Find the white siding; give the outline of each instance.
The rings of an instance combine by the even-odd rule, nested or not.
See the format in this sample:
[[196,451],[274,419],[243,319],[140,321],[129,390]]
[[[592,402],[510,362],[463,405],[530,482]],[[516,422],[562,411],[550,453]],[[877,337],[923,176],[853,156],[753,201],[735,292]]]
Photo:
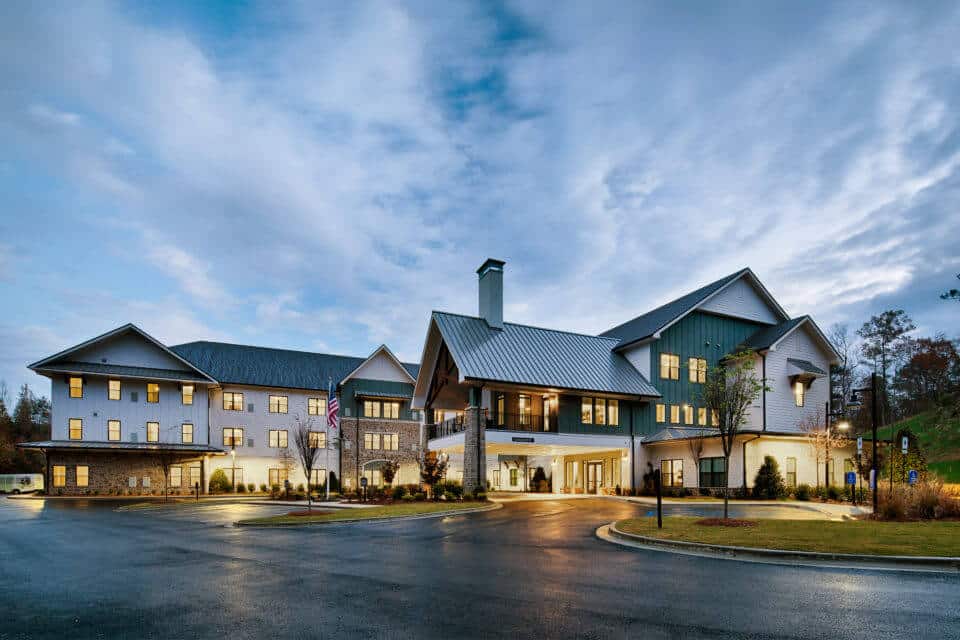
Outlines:
[[649,381],[651,380],[650,371],[651,373],[650,347],[649,343],[631,348],[623,352],[624,357]]
[[82,350],[66,356],[65,360],[76,362],[103,363],[118,365],[189,371],[191,368],[134,332],[128,332],[92,345]]
[[386,353],[380,352],[374,357],[362,365],[352,376],[352,378],[401,382],[410,384],[411,379],[409,373],[403,369],[392,359]]
[[829,381],[827,376],[817,378],[807,390],[803,407],[796,407],[789,376],[787,358],[808,360],[825,372],[829,371],[829,355],[812,336],[808,327],[804,324],[784,338],[776,348],[768,353],[766,368],[768,390],[766,394],[767,402],[767,430],[781,432],[800,431],[799,422],[806,417],[813,416],[819,410],[822,416],[829,394]]
[[699,307],[701,310],[765,323],[778,324],[781,320],[774,311],[745,277],[741,277]]

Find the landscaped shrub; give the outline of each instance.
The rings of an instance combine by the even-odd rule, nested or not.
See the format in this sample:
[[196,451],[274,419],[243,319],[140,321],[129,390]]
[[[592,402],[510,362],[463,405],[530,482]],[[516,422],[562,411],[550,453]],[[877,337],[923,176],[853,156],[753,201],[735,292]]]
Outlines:
[[754,497],[764,499],[777,499],[786,495],[786,487],[782,477],[780,474],[778,464],[775,458],[771,456],[765,456],[763,463],[760,467],[755,477],[753,492]]
[[436,499],[438,499],[446,493],[452,493],[456,499],[463,495],[463,488],[461,484],[457,482],[446,480],[441,480],[432,487],[432,492]]
[[263,493],[267,493],[268,491],[268,487],[265,483],[260,485],[260,491]]
[[232,491],[232,486],[226,474],[223,469],[217,469],[212,474],[209,481],[208,488],[210,493],[219,493]]
[[809,501],[811,497],[811,489],[810,485],[804,483],[796,487],[795,494],[795,498],[800,501]]
[[530,490],[537,492],[548,492],[548,484],[546,474],[542,466],[538,466],[535,470],[532,479]]
[[246,493],[247,487],[243,483],[239,483],[237,486],[237,492],[240,493]]
[[960,498],[946,489],[940,480],[929,480],[920,482],[912,486],[903,484],[895,485],[892,492],[888,489],[882,489],[879,498],[879,517],[885,520],[960,518]]
[[416,498],[415,496],[409,493],[405,493],[402,497],[402,501],[407,502],[413,502]]
[[397,486],[392,489],[391,493],[394,500],[402,500],[407,493],[406,489],[402,486]]
[[296,491],[299,493],[304,493],[305,491],[305,487],[303,483],[299,483],[296,487]]
[[443,495],[444,500],[449,501],[457,501],[458,498],[457,495],[450,491],[446,491]]
[[247,491],[250,493],[254,493],[256,490],[256,485],[253,483],[248,483],[247,486]]
[[419,502],[420,501],[425,501],[426,499],[426,494],[423,492],[419,492],[419,491],[412,495],[414,495],[414,499]]
[[329,474],[329,479],[330,489],[331,493],[339,492],[340,487],[336,472],[331,471]]
[[832,500],[840,500],[842,493],[838,487],[832,485],[827,487],[826,494],[827,499]]
[[487,499],[487,495],[485,491],[478,491],[474,493],[474,499],[478,501],[484,501]]

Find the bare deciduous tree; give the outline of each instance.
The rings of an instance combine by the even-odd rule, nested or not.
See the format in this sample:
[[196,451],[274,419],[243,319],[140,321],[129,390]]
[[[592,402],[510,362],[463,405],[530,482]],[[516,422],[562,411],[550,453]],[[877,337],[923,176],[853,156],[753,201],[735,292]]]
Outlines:
[[312,509],[312,494],[309,488],[313,470],[320,450],[316,446],[316,442],[310,438],[313,425],[312,418],[303,419],[298,413],[294,417],[294,442],[298,458],[306,478],[308,505],[308,511]]
[[[809,414],[799,421],[798,425],[800,429],[806,436],[810,447],[814,454],[817,470],[820,464],[828,465],[829,452],[836,449],[840,449],[849,445],[849,441],[842,433],[835,429],[827,430],[824,418],[824,412],[818,408],[815,413]],[[817,486],[820,486],[821,475],[819,471],[815,474],[817,479]]]
[[688,450],[694,462],[693,474],[699,473],[700,461],[702,459],[706,434],[703,429],[697,429],[694,435],[687,440]]

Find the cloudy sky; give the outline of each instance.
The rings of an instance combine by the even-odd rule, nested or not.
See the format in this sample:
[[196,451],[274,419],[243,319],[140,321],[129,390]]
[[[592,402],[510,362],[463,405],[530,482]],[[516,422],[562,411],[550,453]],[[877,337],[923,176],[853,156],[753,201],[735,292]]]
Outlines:
[[824,328],[840,320],[854,325],[886,307],[905,307],[923,332],[958,333],[959,305],[938,300],[960,271],[960,8],[954,3],[568,3],[182,3],[12,2],[0,3],[0,373],[12,388],[26,380],[46,393],[49,384],[24,368],[34,360],[131,320],[167,344],[204,339],[362,355],[385,341],[405,360],[418,360],[430,308],[476,313],[475,268],[488,256],[506,259],[506,319],[594,334],[742,266],[751,266],[790,314],[812,313]]

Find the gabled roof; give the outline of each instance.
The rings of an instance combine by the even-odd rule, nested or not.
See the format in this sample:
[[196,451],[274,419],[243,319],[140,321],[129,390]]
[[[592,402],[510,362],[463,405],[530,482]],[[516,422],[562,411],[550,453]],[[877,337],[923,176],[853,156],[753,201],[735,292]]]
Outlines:
[[770,327],[764,327],[747,338],[741,346],[747,349],[760,351],[761,350],[775,349],[780,342],[791,333],[801,327],[809,327],[813,333],[819,340],[834,360],[840,357],[834,346],[809,315],[803,315]]
[[634,343],[653,337],[661,331],[682,318],[740,278],[747,276],[766,301],[780,317],[786,319],[788,316],[749,268],[744,268],[652,310],[646,313],[602,333],[600,336],[619,339],[618,349],[623,349]]
[[[27,366],[32,370],[39,370],[52,371],[56,370],[53,364],[62,365],[68,356],[100,342],[128,332],[135,333],[156,347],[176,360],[183,363],[186,370],[196,374],[199,380],[210,382],[217,382],[206,370],[187,360],[166,346],[132,323],[128,323],[117,328],[33,363]],[[116,365],[109,365],[110,370],[121,368]]]
[[144,442],[117,442],[62,440],[49,440],[45,441],[24,442],[17,443],[16,447],[24,449],[91,450],[129,451],[138,452],[153,452],[166,451],[190,454],[204,453],[221,454],[226,453],[223,449],[203,444],[164,443]]
[[[365,358],[204,341],[199,341],[174,346],[170,348],[182,357],[207,371],[221,383],[257,386],[327,391],[330,379],[337,385],[368,360]],[[410,372],[410,366],[417,370],[417,365],[403,364],[404,369]]]
[[108,375],[119,378],[126,378],[156,380],[168,380],[180,382],[194,382],[211,383],[210,379],[198,373],[186,371],[96,363],[74,362],[66,361],[40,367],[41,371],[69,374],[89,374]]
[[415,384],[417,375],[419,371],[419,365],[407,363],[402,363],[385,344],[381,344],[373,353],[365,359],[359,365],[343,378],[340,382],[343,383],[352,378],[356,373],[362,369],[364,365],[376,358],[381,353],[387,356],[407,377],[411,384]]
[[617,343],[615,339],[577,334],[505,322],[502,330],[491,329],[482,318],[433,311],[432,318],[455,362],[462,378],[519,384],[527,384],[540,387],[658,397],[659,393],[623,356],[613,351]]

